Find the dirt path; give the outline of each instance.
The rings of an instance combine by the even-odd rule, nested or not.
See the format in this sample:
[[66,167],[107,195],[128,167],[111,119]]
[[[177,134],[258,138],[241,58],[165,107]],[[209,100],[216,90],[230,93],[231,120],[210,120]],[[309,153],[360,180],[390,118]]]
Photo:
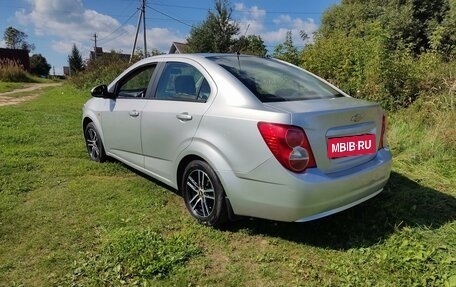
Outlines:
[[[31,100],[35,98],[39,95],[38,90],[48,87],[59,86],[63,84],[59,83],[54,83],[44,84],[36,83],[26,88],[18,89],[9,92],[1,93],[0,94],[0,106],[14,105],[23,102]],[[30,92],[30,95],[25,96],[21,97],[12,97],[10,96],[19,93],[23,93],[25,92]]]

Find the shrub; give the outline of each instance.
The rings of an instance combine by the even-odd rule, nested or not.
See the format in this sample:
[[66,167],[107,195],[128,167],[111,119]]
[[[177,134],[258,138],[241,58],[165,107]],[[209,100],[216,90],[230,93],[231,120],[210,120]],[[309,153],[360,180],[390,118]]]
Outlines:
[[391,51],[388,47],[391,36],[377,23],[373,22],[365,25],[362,38],[356,30],[352,35],[337,30],[329,38],[317,37],[315,44],[306,46],[301,55],[303,67],[325,78],[354,97],[375,101],[381,103],[383,107],[389,110],[394,110],[408,106],[422,96],[441,95],[455,90],[454,86],[456,70],[454,63],[445,61],[439,54],[431,52],[424,53],[417,57],[406,47],[400,47],[396,50]]
[[129,66],[128,60],[123,59],[116,53],[112,52],[112,53],[104,55],[88,62],[85,69],[70,78],[70,80],[77,88],[88,89],[101,84],[109,84],[113,80],[123,71]]

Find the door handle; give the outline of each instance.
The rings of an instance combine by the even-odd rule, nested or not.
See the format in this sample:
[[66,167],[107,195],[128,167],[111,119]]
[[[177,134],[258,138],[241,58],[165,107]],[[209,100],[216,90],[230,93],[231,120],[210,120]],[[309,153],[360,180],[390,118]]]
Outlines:
[[176,118],[182,121],[188,121],[192,120],[192,116],[187,113],[188,112],[184,112],[182,113],[181,113],[177,115],[176,114]]
[[129,112],[129,115],[132,117],[138,117],[140,113],[136,110],[133,110]]

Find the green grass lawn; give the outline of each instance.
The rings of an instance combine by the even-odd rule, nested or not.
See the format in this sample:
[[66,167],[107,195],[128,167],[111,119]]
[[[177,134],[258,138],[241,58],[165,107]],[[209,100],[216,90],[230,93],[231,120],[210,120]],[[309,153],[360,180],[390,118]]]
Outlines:
[[52,83],[59,82],[59,80],[45,79],[34,76],[30,76],[27,78],[29,82],[8,82],[0,81],[0,93],[9,92],[18,89],[26,88],[34,83]]
[[285,223],[254,219],[243,219],[218,230],[199,225],[188,215],[181,197],[174,191],[114,161],[102,164],[90,161],[86,154],[81,128],[81,107],[89,95],[66,86],[47,89],[42,96],[16,106],[0,107],[0,286],[304,286],[456,286],[456,153],[455,108],[420,114],[411,109],[389,116],[390,140],[395,158],[391,179],[384,192],[366,203],[336,215],[308,223]]
[[16,89],[24,88],[27,85],[24,83],[8,82],[4,82],[0,81],[0,93],[8,92],[12,91]]

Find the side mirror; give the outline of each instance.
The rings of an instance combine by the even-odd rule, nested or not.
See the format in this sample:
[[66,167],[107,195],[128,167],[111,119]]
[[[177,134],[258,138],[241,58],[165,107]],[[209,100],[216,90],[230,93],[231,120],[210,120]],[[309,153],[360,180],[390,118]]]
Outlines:
[[91,94],[93,97],[108,98],[113,98],[113,94],[109,93],[107,89],[107,85],[100,85],[95,87],[91,89]]

